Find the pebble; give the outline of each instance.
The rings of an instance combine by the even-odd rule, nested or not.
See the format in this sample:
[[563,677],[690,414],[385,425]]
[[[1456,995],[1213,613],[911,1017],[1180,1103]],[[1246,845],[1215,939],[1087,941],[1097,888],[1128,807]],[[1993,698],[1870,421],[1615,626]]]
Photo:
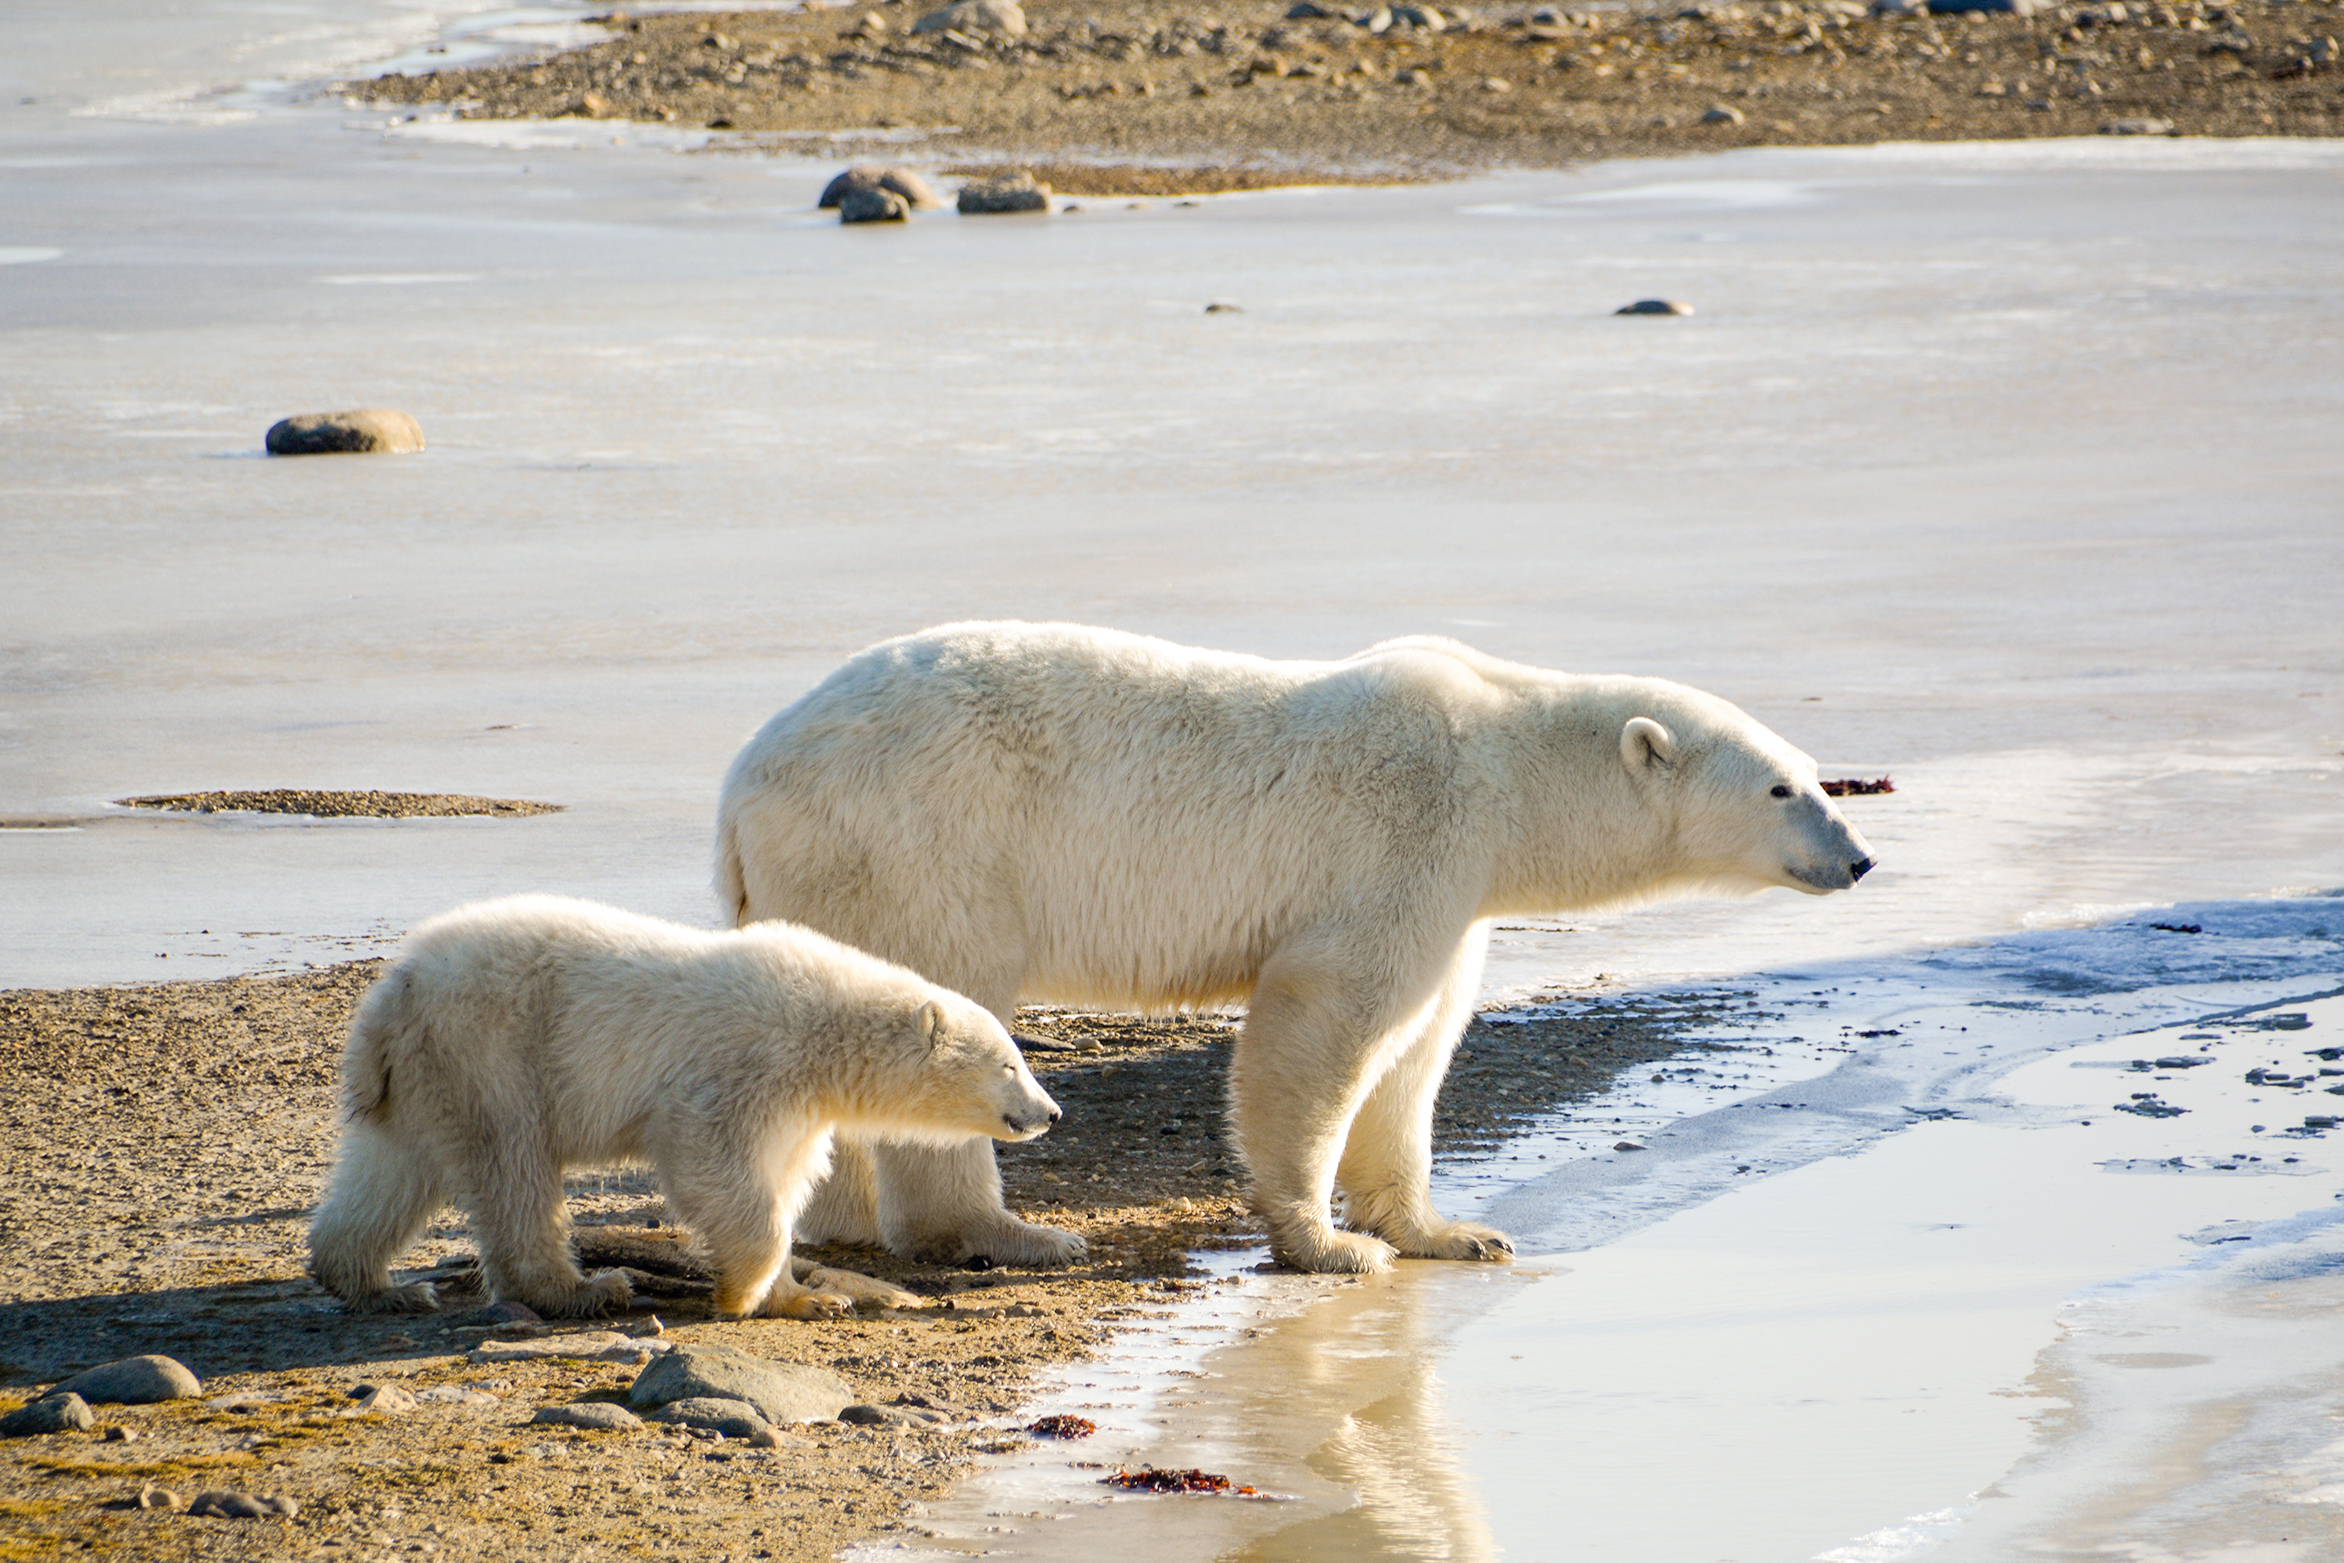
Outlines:
[[888,189],[853,189],[844,194],[837,203],[842,224],[881,222],[900,222],[908,219],[911,207],[902,196]]
[[924,1408],[898,1405],[884,1406],[866,1403],[847,1406],[839,1412],[837,1420],[846,1423],[868,1426],[905,1426],[924,1427],[942,1425],[947,1419],[939,1413]]
[[13,1438],[85,1430],[93,1426],[94,1418],[89,1406],[77,1393],[53,1393],[0,1417],[0,1438]]
[[1617,1152],[1636,1152],[1648,1149],[1644,1144],[1630,1140],[1622,1140],[1614,1144],[1613,1149]]
[[162,1510],[168,1512],[177,1512],[185,1507],[185,1499],[177,1492],[150,1482],[141,1488],[136,1505],[143,1510]]
[[374,1385],[366,1388],[357,1403],[336,1414],[343,1418],[354,1418],[373,1414],[398,1415],[414,1410],[418,1403],[417,1396],[397,1385]]
[[739,1399],[702,1396],[684,1398],[669,1402],[651,1413],[649,1420],[663,1424],[713,1432],[728,1438],[749,1438],[762,1429],[769,1429],[770,1423],[754,1405]]
[[621,1431],[639,1429],[644,1421],[626,1407],[606,1402],[582,1402],[574,1404],[540,1407],[532,1415],[530,1423],[598,1430]]
[[849,1386],[835,1375],[819,1369],[769,1361],[708,1343],[679,1347],[653,1361],[635,1380],[629,1391],[629,1404],[638,1411],[648,1411],[682,1400],[703,1397],[747,1402],[770,1424],[833,1419],[842,1408],[856,1400]]
[[1740,125],[1745,122],[1745,116],[1740,110],[1724,104],[1713,104],[1701,116],[1699,122],[1703,124],[1721,124]]
[[1961,14],[1971,12],[2005,13],[2023,17],[2033,16],[2040,8],[2037,0],[1927,0],[1926,9],[1933,14]]
[[1014,171],[979,177],[960,187],[955,204],[961,214],[1011,213],[1049,210],[1049,188],[1024,171]]
[[540,1325],[545,1322],[541,1315],[527,1305],[517,1301],[506,1300],[494,1302],[482,1309],[477,1316],[478,1322],[490,1325]]
[[1012,0],[959,0],[954,4],[921,16],[913,25],[913,33],[959,32],[967,34],[988,33],[1014,38],[1026,36],[1027,23],[1022,9]]
[[101,1434],[103,1440],[109,1442],[136,1442],[143,1436],[138,1429],[124,1425],[117,1424],[106,1427]]
[[277,1496],[264,1497],[226,1489],[215,1489],[199,1493],[188,1505],[186,1512],[193,1517],[248,1518],[295,1518],[299,1512],[297,1503],[291,1497]]
[[167,1356],[146,1355],[114,1361],[88,1370],[51,1387],[51,1395],[71,1391],[92,1404],[148,1404],[183,1398],[201,1397],[202,1382],[182,1364]]
[[586,1331],[540,1339],[511,1341],[485,1340],[468,1355],[476,1364],[555,1359],[593,1359],[641,1363],[671,1348],[672,1343],[663,1339],[622,1336],[611,1331]]
[[1694,308],[1690,304],[1679,301],[1659,299],[1641,299],[1615,311],[1615,315],[1659,315],[1682,316],[1694,314]]
[[933,189],[922,176],[908,169],[878,165],[855,165],[833,177],[824,188],[816,204],[819,209],[836,208],[848,193],[859,190],[892,192],[914,208],[937,207],[943,204]]
[[2098,133],[2105,135],[2135,135],[2168,136],[2174,133],[2174,125],[2170,120],[2143,117],[2139,118],[2123,118],[2104,123]]
[[270,455],[285,456],[337,453],[405,453],[425,450],[424,436],[414,417],[397,409],[369,408],[293,416],[279,421],[266,432],[265,447]]
[[442,1404],[481,1407],[502,1404],[498,1396],[456,1385],[441,1385],[416,1392],[413,1398],[419,1404]]

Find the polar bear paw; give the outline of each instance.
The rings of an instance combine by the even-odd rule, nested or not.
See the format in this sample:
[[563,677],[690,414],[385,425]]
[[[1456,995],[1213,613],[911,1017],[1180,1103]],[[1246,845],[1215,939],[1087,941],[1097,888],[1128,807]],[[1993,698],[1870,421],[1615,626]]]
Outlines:
[[1065,1266],[1085,1257],[1088,1241],[1078,1234],[1005,1216],[996,1222],[920,1246],[917,1256],[957,1264],[982,1258],[995,1265]]
[[391,1285],[365,1296],[348,1299],[345,1309],[351,1313],[390,1314],[419,1314],[435,1312],[440,1306],[435,1285],[427,1280]]
[[632,1300],[632,1288],[623,1270],[612,1269],[598,1272],[591,1277],[582,1277],[578,1282],[547,1290],[542,1296],[520,1299],[546,1318],[590,1318],[625,1309]]
[[1274,1239],[1272,1246],[1274,1256],[1291,1267],[1314,1273],[1339,1274],[1372,1274],[1391,1270],[1397,1253],[1393,1246],[1372,1235],[1325,1228]]
[[833,1319],[853,1312],[854,1300],[844,1294],[800,1288],[785,1297],[776,1287],[757,1311],[761,1316],[805,1320]]
[[1398,1252],[1408,1257],[1501,1263],[1511,1261],[1515,1254],[1514,1244],[1507,1235],[1493,1228],[1470,1222],[1453,1222],[1432,1229],[1414,1238],[1404,1239],[1397,1244]]

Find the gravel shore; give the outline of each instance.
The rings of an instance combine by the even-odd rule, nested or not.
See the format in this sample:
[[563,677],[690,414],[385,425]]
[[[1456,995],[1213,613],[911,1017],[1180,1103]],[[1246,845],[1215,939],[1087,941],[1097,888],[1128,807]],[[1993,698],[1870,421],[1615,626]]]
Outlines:
[[805,151],[810,132],[844,156],[880,155],[960,173],[1011,164],[1032,169],[1063,194],[1148,196],[1313,181],[1379,182],[1448,177],[1496,165],[1554,167],[1593,159],[1742,147],[2121,134],[2334,136],[2344,131],[2344,0],[2065,5],[2018,11],[1874,14],[1853,0],[1704,4],[1633,18],[1619,9],[1427,9],[1244,3],[1203,7],[1154,0],[1039,0],[1023,12],[1024,32],[915,30],[927,6],[610,18],[610,39],[548,58],[351,83],[353,97],[490,118],[574,116],[719,128],[725,146]]
[[[703,1276],[642,1173],[574,1178],[570,1197],[587,1260],[638,1269],[638,1309],[596,1324],[497,1325],[463,1289],[471,1246],[451,1211],[406,1260],[454,1292],[442,1314],[403,1318],[345,1316],[303,1276],[303,1233],[333,1151],[334,1080],[347,1014],[381,964],[365,960],[290,975],[0,995],[0,1060],[8,1080],[0,1210],[0,1414],[84,1368],[150,1352],[178,1359],[203,1380],[203,1396],[138,1406],[95,1405],[93,1427],[0,1442],[0,1557],[44,1557],[81,1549],[119,1558],[448,1556],[527,1560],[616,1555],[824,1559],[850,1541],[918,1527],[921,1503],[962,1475],[986,1446],[1022,1436],[1008,1417],[1038,1370],[1107,1348],[1119,1324],[1181,1297],[1195,1249],[1259,1241],[1221,1125],[1221,1093],[1232,1029],[1226,1016],[1152,1020],[1028,1010],[1018,1028],[1045,1044],[1030,1059],[1068,1115],[1059,1130],[1002,1155],[1011,1205],[1089,1236],[1090,1258],[1068,1271],[944,1270],[836,1248],[809,1257],[892,1281],[925,1304],[823,1323],[714,1321]],[[871,1405],[922,1402],[947,1409],[936,1425],[799,1424],[763,1448],[650,1426],[609,1432],[531,1423],[539,1407],[622,1402],[641,1365],[634,1339],[727,1344],[760,1358],[827,1369]],[[1672,1053],[1696,1005],[1584,1001],[1526,1025],[1472,1026],[1440,1103],[1439,1146],[1448,1154],[1495,1145],[1519,1120],[1603,1089],[1621,1069]],[[215,1487],[294,1501],[292,1517],[204,1518],[139,1505],[148,1487],[186,1497]],[[380,1397],[366,1410],[355,1396],[385,1384],[420,1398]],[[514,1356],[569,1344],[584,1356]]]

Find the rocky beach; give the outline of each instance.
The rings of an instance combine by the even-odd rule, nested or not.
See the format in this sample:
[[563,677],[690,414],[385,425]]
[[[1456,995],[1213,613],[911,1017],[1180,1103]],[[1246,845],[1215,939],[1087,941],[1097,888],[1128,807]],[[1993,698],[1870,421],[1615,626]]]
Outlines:
[[1614,7],[1462,10],[1243,3],[1221,6],[1077,0],[968,0],[945,11],[892,3],[867,8],[608,17],[608,40],[538,59],[351,82],[355,99],[483,118],[589,117],[718,129],[723,148],[803,151],[810,134],[850,155],[881,150],[964,174],[1021,166],[1064,194],[1148,196],[1314,182],[1374,183],[1450,177],[1495,166],[1558,167],[1595,159],[1783,146],[2114,135],[2331,136],[2344,132],[2344,10],[2333,0],[2246,0],[2237,4],[1964,5],[1872,7],[1846,0],[1773,0],[1632,12]]

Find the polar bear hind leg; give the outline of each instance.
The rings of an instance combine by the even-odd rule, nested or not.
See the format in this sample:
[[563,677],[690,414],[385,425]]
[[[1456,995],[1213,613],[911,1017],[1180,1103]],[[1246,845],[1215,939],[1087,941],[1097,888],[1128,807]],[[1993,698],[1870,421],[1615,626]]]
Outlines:
[[1379,1235],[1405,1257],[1499,1261],[1513,1257],[1513,1244],[1504,1234],[1482,1224],[1447,1221],[1432,1207],[1429,1188],[1433,1113],[1438,1092],[1477,993],[1487,940],[1487,926],[1477,923],[1462,942],[1439,991],[1404,1048],[1371,1090],[1352,1122],[1337,1174],[1350,1226]]
[[418,1240],[432,1217],[446,1202],[446,1190],[432,1159],[364,1117],[352,1119],[345,1129],[341,1155],[309,1233],[310,1273],[353,1312],[423,1313],[438,1308],[435,1288],[427,1281],[393,1284],[389,1264]]

